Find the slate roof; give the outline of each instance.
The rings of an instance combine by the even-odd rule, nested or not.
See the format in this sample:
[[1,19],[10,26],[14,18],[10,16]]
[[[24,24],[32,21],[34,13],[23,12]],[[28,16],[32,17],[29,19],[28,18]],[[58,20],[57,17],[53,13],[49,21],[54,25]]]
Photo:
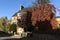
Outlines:
[[60,18],[60,16],[56,16],[56,18]]
[[20,10],[14,14],[12,17],[15,16],[17,16],[17,13],[19,13],[26,12],[26,8],[25,8],[21,10]]
[[[27,8],[25,8],[23,9],[18,11],[11,17],[16,16],[17,16],[17,13],[27,12],[26,11]],[[60,18],[60,16],[56,16],[56,18]]]

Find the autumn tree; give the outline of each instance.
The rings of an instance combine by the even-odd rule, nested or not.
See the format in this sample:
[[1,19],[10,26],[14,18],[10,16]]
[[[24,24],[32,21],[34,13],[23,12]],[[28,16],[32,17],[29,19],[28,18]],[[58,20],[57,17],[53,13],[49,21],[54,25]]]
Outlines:
[[52,29],[56,29],[57,28],[56,15],[55,16],[56,12],[55,8],[56,9],[54,6],[55,5],[49,4],[40,4],[39,7],[35,6],[34,8],[33,6],[32,13],[32,18],[31,16],[32,21],[32,25],[36,27],[38,27],[43,30],[49,29],[47,30]]
[[34,29],[38,30],[41,31],[39,30],[45,31],[49,31],[53,29],[57,29],[56,14],[56,9],[54,5],[50,4],[47,4],[51,1],[49,0],[36,0],[37,3],[31,7],[30,7],[25,10],[30,13],[28,13],[27,14],[31,13],[30,14],[30,18],[29,15],[27,19],[29,19],[28,22],[26,21],[28,25],[30,20],[31,20],[30,25],[31,23],[33,28],[34,26]]
[[38,0],[37,1],[37,5],[39,6],[36,6],[36,5],[32,7],[27,9],[27,11],[31,12],[31,22],[34,27],[35,28],[41,30],[45,30],[43,31],[48,30],[57,29],[57,25],[56,16],[56,9],[54,5],[50,4],[48,4],[49,0],[46,0],[46,4],[45,1],[43,1],[41,0],[42,2],[41,3],[39,2],[40,0]]

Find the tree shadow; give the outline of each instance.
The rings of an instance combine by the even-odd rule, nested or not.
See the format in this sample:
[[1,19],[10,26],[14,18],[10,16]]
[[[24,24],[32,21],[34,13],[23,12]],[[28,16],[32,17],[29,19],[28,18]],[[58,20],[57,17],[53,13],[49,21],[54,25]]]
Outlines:
[[52,26],[50,22],[51,21],[46,20],[45,21],[41,21],[36,23],[36,27],[37,27],[39,32],[47,32],[52,30]]

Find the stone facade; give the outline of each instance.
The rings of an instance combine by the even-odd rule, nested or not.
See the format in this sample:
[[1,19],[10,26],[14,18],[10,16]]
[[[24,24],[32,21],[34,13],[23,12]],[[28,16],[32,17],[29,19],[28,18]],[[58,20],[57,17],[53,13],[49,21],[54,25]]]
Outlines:
[[[27,29],[31,27],[30,24],[31,26],[31,19],[30,21],[31,15],[31,13],[28,13],[25,8],[23,9],[22,9],[17,12],[12,16],[11,20],[11,24],[15,23],[16,25],[17,23],[17,32],[19,32],[18,29],[21,28]],[[56,17],[57,25],[58,28],[60,28],[60,17]]]
[[60,28],[60,16],[57,16],[56,19],[58,28]]
[[13,16],[11,19],[11,24],[15,23],[16,25],[17,21],[17,16]]

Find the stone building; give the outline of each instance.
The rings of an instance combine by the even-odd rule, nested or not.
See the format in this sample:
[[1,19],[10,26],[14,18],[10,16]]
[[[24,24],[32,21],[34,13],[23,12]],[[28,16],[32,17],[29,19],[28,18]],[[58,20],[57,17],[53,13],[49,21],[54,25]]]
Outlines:
[[57,27],[60,28],[60,16],[57,16],[56,19],[57,23]]
[[[17,32],[20,32],[18,31],[21,27],[22,28],[26,31],[29,29],[26,28],[30,27],[31,20],[30,19],[29,14],[30,13],[25,10],[27,9],[22,6],[20,6],[20,10],[14,14],[11,18],[11,24],[13,24],[13,23],[17,25]],[[28,21],[29,19],[30,21]]]
[[[31,13],[30,13],[25,10],[27,9],[22,6],[20,6],[20,10],[14,14],[11,18],[11,24],[14,24],[12,23],[17,24],[17,32],[20,32],[19,28],[20,29],[21,28],[25,30],[26,31],[27,29],[28,31],[30,27],[31,30],[31,19],[30,21],[31,17]],[[60,16],[57,16],[56,19],[57,23],[57,27],[60,28]],[[22,29],[22,31],[23,31],[23,30]]]

